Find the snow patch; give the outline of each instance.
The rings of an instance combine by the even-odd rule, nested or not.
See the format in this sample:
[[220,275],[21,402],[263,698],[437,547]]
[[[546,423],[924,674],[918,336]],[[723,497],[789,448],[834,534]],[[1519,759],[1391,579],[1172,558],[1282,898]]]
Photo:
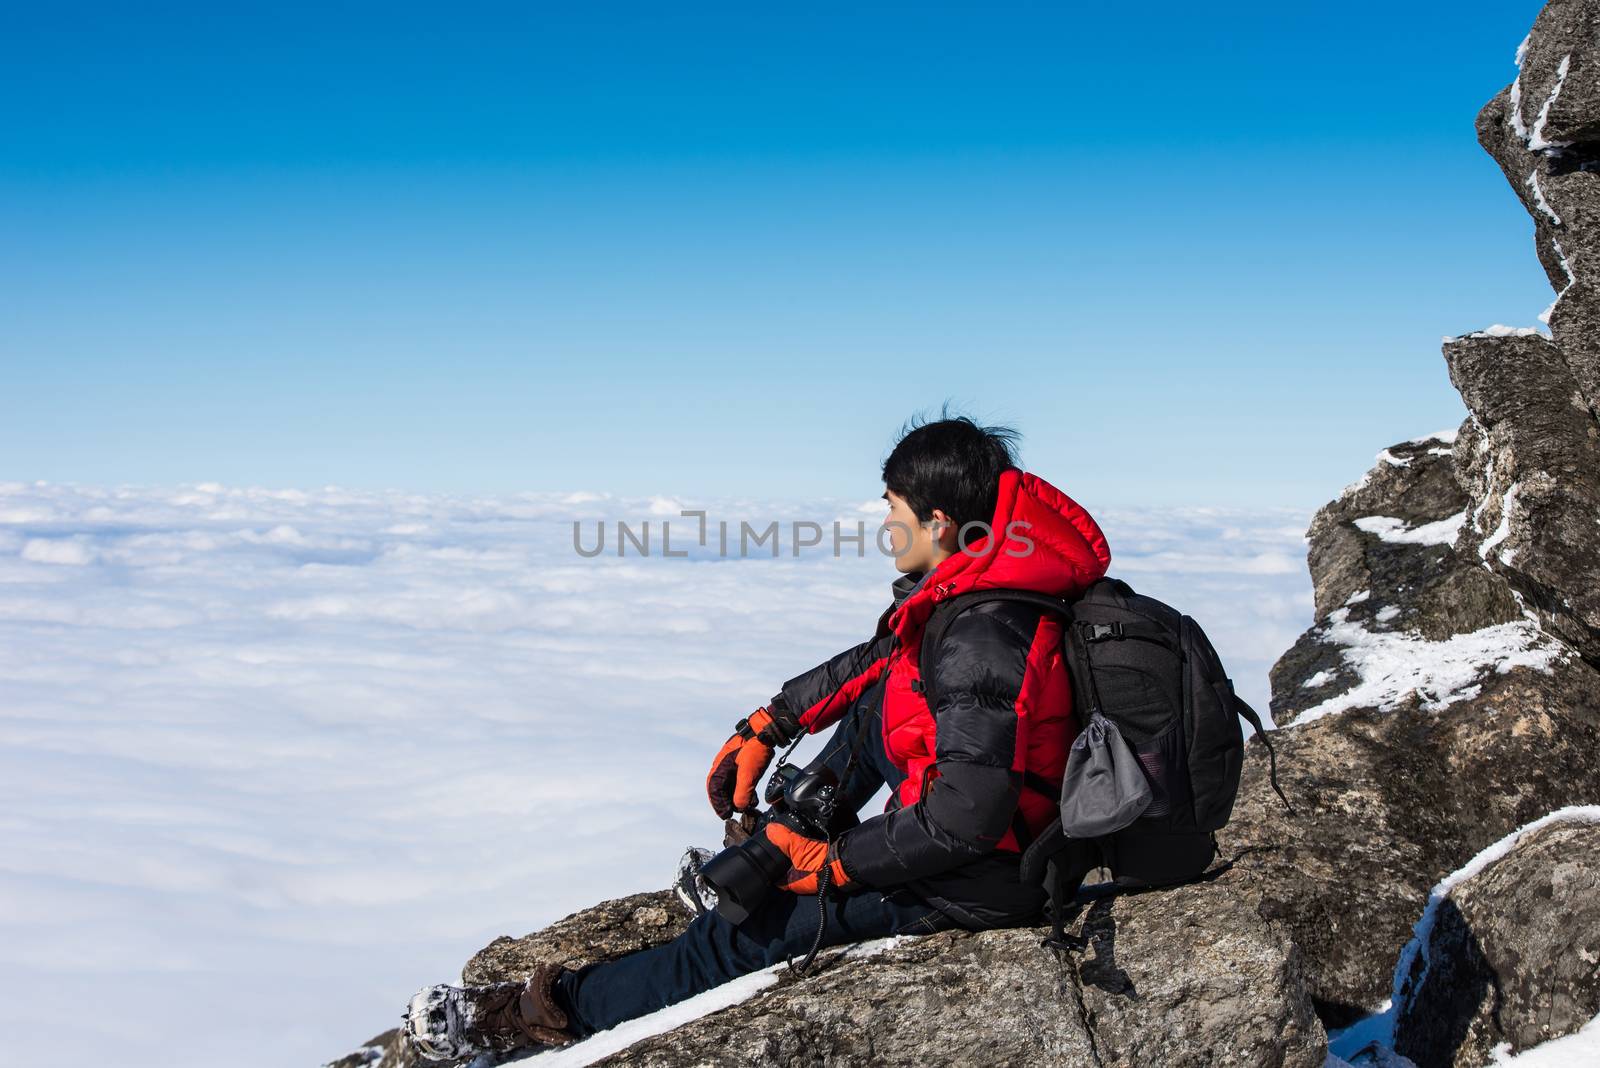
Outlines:
[[1377,454],[1376,459],[1380,462],[1386,463],[1393,466],[1402,467],[1410,466],[1411,458],[1400,458],[1391,453],[1388,449],[1384,449]]
[[1508,121],[1518,138],[1526,143],[1528,139],[1529,133],[1521,114],[1522,106],[1522,95],[1521,78],[1519,74],[1512,84],[1509,97]]
[[1346,606],[1358,604],[1363,602],[1370,598],[1371,594],[1371,590],[1363,590],[1352,594],[1348,597],[1345,603]]
[[[1509,524],[1510,511],[1520,486],[1520,482],[1514,482],[1507,490],[1501,500],[1499,524],[1495,530],[1479,547],[1478,552],[1481,558],[1487,561],[1488,552],[1507,539],[1510,533]],[[1503,559],[1502,562],[1510,562]]]
[[1517,1068],[1587,1068],[1600,1063],[1600,1015],[1576,1032],[1541,1043],[1518,1054],[1512,1054],[1508,1043],[1500,1043],[1491,1051],[1495,1065],[1513,1065]]
[[[1371,1068],[1382,1068],[1385,1056],[1398,1057],[1383,1045],[1383,1041],[1392,1041],[1393,1022],[1392,999],[1386,999],[1376,1011],[1359,1019],[1343,1028],[1328,1031],[1329,1060],[1325,1068],[1333,1068],[1334,1064],[1354,1067],[1348,1058],[1363,1056],[1363,1063]],[[1402,1063],[1411,1064],[1408,1060],[1401,1058]]]
[[1490,489],[1493,485],[1495,473],[1495,454],[1487,439],[1487,432],[1473,415],[1473,421],[1479,431],[1479,439],[1483,442],[1487,456],[1484,474],[1485,496],[1479,503],[1472,515],[1473,530],[1481,530],[1481,518],[1491,499]]
[[1453,337],[1446,335],[1441,339],[1446,342],[1470,338],[1526,336],[1539,336],[1543,333],[1537,327],[1514,327],[1503,324],[1493,324],[1486,328]]
[[1560,264],[1567,278],[1567,283],[1546,308],[1538,316],[1539,321],[1547,325],[1557,305],[1576,282],[1576,278],[1559,240],[1552,238],[1552,244],[1558,256]]
[[1544,196],[1538,181],[1538,174],[1536,170],[1529,174],[1525,184],[1531,189],[1536,208],[1551,219],[1554,225],[1561,225],[1561,218],[1552,208]]
[[1549,116],[1550,111],[1561,91],[1570,66],[1570,54],[1566,54],[1560,62],[1557,71],[1557,79],[1541,108],[1527,139],[1526,146],[1530,151],[1540,152],[1568,146],[1571,142],[1547,140],[1543,135],[1543,130]]
[[1307,679],[1301,684],[1302,688],[1308,689],[1312,689],[1320,687],[1331,681],[1335,676],[1333,672],[1326,670],[1321,670],[1316,673]]
[[1399,607],[1390,605],[1380,609],[1374,616],[1375,620],[1380,623],[1386,623],[1391,621],[1400,615],[1401,611]]
[[1354,525],[1363,532],[1375,535],[1384,542],[1432,545],[1453,545],[1466,519],[1467,514],[1464,508],[1460,513],[1413,528],[1402,519],[1386,516],[1368,516],[1354,520]]
[[1457,439],[1458,433],[1458,428],[1449,428],[1420,437],[1411,439],[1404,443],[1410,445],[1420,445],[1435,441],[1439,441],[1453,445]]
[[1481,693],[1480,677],[1490,670],[1503,674],[1518,666],[1549,672],[1551,664],[1563,655],[1560,646],[1550,641],[1533,621],[1525,620],[1497,624],[1436,642],[1402,632],[1375,632],[1349,619],[1348,607],[1330,613],[1323,637],[1338,646],[1345,662],[1356,672],[1360,681],[1344,692],[1300,713],[1292,725],[1302,725],[1322,717],[1357,707],[1373,707],[1390,712],[1415,693],[1423,710],[1433,712]]

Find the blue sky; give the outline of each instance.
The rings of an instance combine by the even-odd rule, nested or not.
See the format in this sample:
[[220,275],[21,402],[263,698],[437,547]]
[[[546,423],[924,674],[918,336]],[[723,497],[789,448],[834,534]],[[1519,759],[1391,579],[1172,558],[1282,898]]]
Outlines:
[[1531,224],[1473,134],[1475,111],[1515,75],[1512,58],[1538,3],[1299,5],[810,5],[777,14],[743,5],[159,6],[12,6],[0,50],[0,479],[125,483],[197,482],[482,492],[587,489],[629,493],[877,496],[877,468],[903,418],[946,400],[1023,430],[1025,464],[1088,504],[1319,505],[1360,474],[1384,444],[1455,425],[1465,412],[1448,383],[1438,338],[1499,322],[1526,326],[1552,298],[1532,251]]

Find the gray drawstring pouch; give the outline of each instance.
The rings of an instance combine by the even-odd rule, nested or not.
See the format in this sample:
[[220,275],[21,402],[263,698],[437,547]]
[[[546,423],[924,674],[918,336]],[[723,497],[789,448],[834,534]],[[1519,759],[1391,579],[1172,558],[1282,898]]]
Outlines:
[[1149,807],[1153,798],[1150,786],[1136,756],[1114,723],[1096,711],[1086,728],[1075,739],[1070,750],[1062,791],[1061,821],[1063,833],[1072,838],[1089,838],[1112,833],[1129,825]]

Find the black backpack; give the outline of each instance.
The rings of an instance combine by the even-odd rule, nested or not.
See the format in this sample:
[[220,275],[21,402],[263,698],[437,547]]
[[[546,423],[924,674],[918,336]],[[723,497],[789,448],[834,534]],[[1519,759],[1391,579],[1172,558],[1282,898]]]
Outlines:
[[1142,815],[1118,832],[1080,840],[1064,835],[1059,818],[1032,842],[1023,842],[1022,879],[1045,884],[1056,929],[1046,944],[1061,950],[1063,914],[1085,876],[1098,867],[1108,868],[1119,888],[1142,888],[1172,885],[1197,879],[1210,865],[1216,853],[1215,831],[1227,824],[1239,785],[1244,743],[1239,718],[1248,721],[1269,749],[1272,788],[1283,798],[1277,782],[1275,753],[1256,711],[1237,695],[1208,637],[1192,618],[1153,597],[1139,595],[1121,579],[1101,578],[1072,600],[1015,588],[982,590],[951,597],[934,608],[921,640],[920,687],[932,707],[933,662],[945,632],[959,612],[985,601],[1013,600],[1036,604],[1065,618],[1064,648],[1080,732],[1096,711],[1113,723],[1137,758],[1151,789],[1151,802]]

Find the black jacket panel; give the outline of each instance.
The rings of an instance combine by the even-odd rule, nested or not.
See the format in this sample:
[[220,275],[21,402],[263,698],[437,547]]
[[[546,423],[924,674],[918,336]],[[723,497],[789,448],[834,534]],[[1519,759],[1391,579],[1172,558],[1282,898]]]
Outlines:
[[1043,891],[1018,884],[1018,853],[995,853],[995,848],[1012,824],[1021,787],[1017,703],[1041,610],[1018,602],[987,602],[963,611],[947,630],[932,680],[935,699],[936,759],[931,780],[919,801],[867,820],[841,838],[837,853],[851,877],[873,888],[909,884],[931,899],[939,898],[965,926],[985,926],[1025,919],[1038,911]]

